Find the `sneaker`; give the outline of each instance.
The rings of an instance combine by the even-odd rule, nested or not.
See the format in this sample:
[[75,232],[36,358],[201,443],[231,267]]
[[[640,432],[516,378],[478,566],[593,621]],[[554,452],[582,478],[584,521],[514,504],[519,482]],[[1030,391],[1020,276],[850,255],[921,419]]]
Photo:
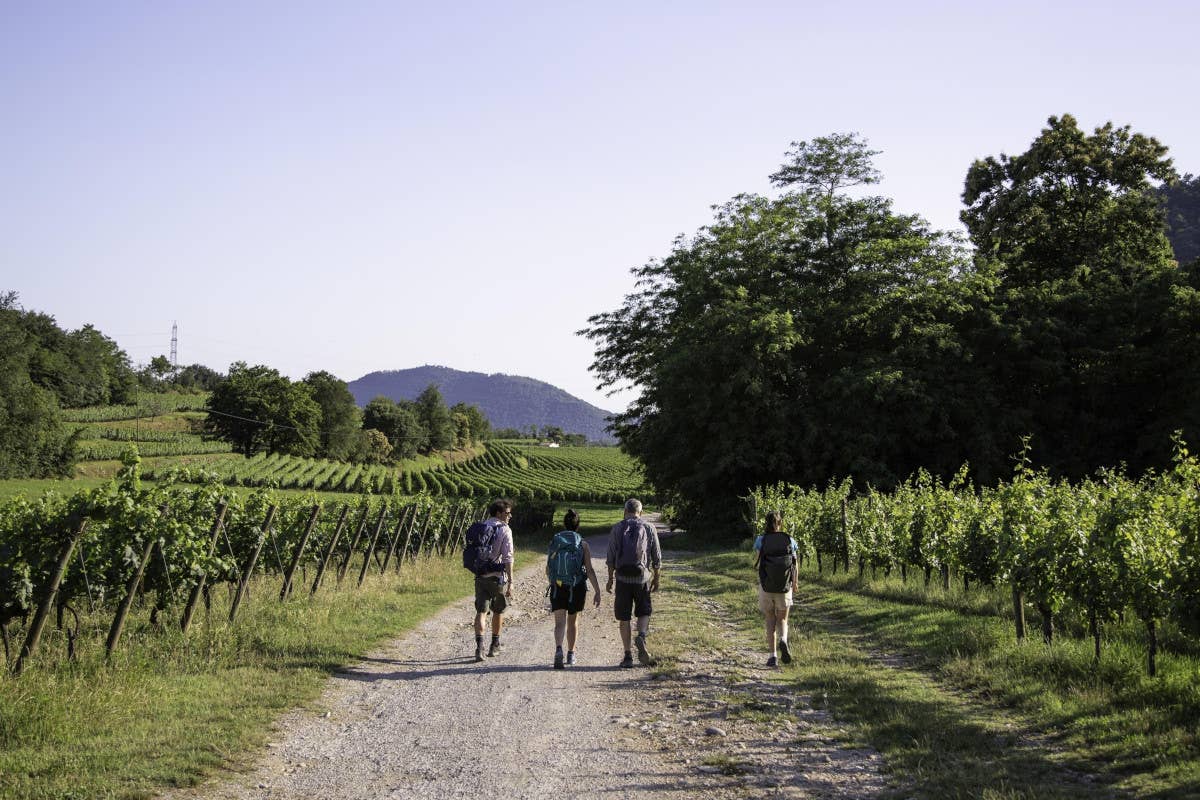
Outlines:
[[563,653],[561,649],[560,649],[555,652],[553,663],[553,669],[564,669],[564,660]]
[[566,658],[566,665],[571,666],[576,665],[576,658],[575,651],[571,650],[572,651],[568,651]]
[[652,666],[656,663],[647,649],[644,635],[637,635],[634,641],[636,646],[639,662],[644,665]]
[[773,668],[777,667],[777,660],[775,656],[772,656],[767,659],[766,666],[769,668]]
[[627,652],[621,662],[619,666],[622,668],[632,668],[634,665],[632,655],[631,653]]
[[792,659],[788,645],[786,641],[781,639],[778,643],[779,656],[783,664],[791,664]]
[[487,655],[489,657],[493,657],[499,654],[501,650],[501,646],[498,639],[493,639],[488,650]]
[[475,651],[474,662],[482,662],[484,659],[481,646],[477,646]]

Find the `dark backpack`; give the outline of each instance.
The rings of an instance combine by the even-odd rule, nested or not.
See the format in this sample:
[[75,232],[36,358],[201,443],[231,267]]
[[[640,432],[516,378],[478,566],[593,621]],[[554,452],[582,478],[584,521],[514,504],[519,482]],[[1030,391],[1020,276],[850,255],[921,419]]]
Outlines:
[[759,561],[759,580],[763,591],[773,593],[785,593],[790,588],[795,564],[795,558],[791,550],[791,538],[785,533],[769,533],[763,535]]
[[501,572],[505,569],[503,563],[493,560],[492,554],[495,546],[497,531],[497,526],[489,523],[480,521],[472,524],[466,532],[464,547],[462,554],[463,566],[477,575],[493,572]]
[[622,521],[618,536],[616,560],[616,574],[623,577],[641,577],[648,562],[647,553],[648,545],[645,524],[639,519],[635,518]]

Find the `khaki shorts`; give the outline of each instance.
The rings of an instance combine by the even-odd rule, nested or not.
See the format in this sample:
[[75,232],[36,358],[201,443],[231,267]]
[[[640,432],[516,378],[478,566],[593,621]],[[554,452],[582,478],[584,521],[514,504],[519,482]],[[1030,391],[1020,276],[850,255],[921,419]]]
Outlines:
[[759,588],[759,608],[764,615],[775,613],[777,614],[785,612],[793,605],[793,596],[790,587],[786,592],[780,593],[770,592],[766,592]]

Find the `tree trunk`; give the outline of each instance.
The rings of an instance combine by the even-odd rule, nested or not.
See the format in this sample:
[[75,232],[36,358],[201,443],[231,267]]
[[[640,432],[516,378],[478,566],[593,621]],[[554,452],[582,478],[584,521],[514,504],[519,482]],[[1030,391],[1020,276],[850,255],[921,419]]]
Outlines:
[[1053,640],[1054,632],[1053,612],[1046,603],[1038,603],[1037,607],[1041,616],[1041,624],[1043,640],[1045,644],[1052,644]]
[[950,569],[948,565],[943,564],[941,567],[941,574],[943,591],[948,592],[950,588]]
[[1089,608],[1089,630],[1094,642],[1094,664],[1100,664],[1101,650],[1100,626],[1097,611],[1093,608]]
[[924,584],[925,588],[928,588],[931,582],[932,570],[932,566],[924,566]]
[[1025,633],[1024,599],[1022,591],[1014,584],[1012,588],[1012,594],[1014,613],[1014,621],[1017,639],[1018,643],[1023,643],[1025,639]]
[[1148,635],[1148,674],[1152,677],[1156,677],[1156,658],[1158,647],[1156,625],[1156,620],[1150,618],[1146,623]]
[[819,576],[823,571],[823,565],[820,551],[819,549],[815,551],[818,572]]

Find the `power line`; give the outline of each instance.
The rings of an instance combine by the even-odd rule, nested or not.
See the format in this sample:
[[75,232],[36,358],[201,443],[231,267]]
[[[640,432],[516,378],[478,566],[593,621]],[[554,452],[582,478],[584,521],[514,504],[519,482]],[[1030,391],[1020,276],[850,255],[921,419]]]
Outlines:
[[[256,424],[300,432],[329,433],[333,433],[334,431],[309,428],[300,428],[270,421],[265,421],[241,416],[205,408],[204,412]],[[403,436],[393,438],[389,436],[389,441],[412,440],[426,438],[421,436]]]

